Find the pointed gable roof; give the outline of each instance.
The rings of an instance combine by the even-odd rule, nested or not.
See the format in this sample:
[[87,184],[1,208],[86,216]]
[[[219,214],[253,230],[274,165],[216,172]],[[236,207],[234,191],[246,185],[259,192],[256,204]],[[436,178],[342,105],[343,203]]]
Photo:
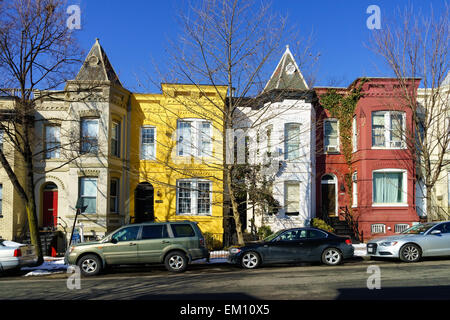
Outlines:
[[273,89],[308,90],[309,88],[299,69],[297,64],[287,44],[286,50],[271,77],[264,88],[263,92],[267,92]]
[[77,76],[76,75],[76,80],[87,81],[111,81],[111,83],[118,85],[123,87],[108,58],[105,52],[99,43],[98,37],[95,42],[85,60]]

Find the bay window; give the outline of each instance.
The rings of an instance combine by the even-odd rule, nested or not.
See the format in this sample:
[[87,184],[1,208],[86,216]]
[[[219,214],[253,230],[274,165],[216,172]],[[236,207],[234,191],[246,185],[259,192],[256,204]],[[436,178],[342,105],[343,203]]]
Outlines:
[[406,204],[407,186],[407,177],[406,170],[390,169],[379,170],[373,171],[373,203],[375,206],[377,205],[385,206],[394,205],[392,206]]
[[81,121],[81,153],[88,153],[97,154],[98,150],[98,145],[99,123],[99,119],[93,118],[83,118]]
[[372,147],[383,148],[405,148],[405,135],[406,127],[405,112],[395,111],[376,111],[372,113]]

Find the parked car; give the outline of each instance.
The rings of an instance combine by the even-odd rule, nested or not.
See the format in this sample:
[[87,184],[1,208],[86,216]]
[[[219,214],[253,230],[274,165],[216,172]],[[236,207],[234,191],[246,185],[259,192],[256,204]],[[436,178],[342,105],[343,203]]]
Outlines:
[[276,263],[317,262],[321,262],[328,265],[337,265],[342,263],[344,259],[353,257],[354,249],[349,238],[338,236],[321,229],[306,227],[281,230],[273,234],[261,241],[247,244],[241,247],[233,247],[229,249],[229,255],[228,262],[232,264],[236,264],[248,269],[254,269],[261,265]]
[[95,242],[80,243],[72,246],[67,250],[65,257],[65,263],[79,266],[82,274],[88,276],[98,275],[106,266],[119,265],[164,263],[168,271],[175,272],[184,272],[191,261],[204,258],[209,258],[209,252],[205,245],[205,240],[196,222],[184,221],[183,222],[145,223],[126,225],[106,236],[102,240]]
[[398,235],[380,238],[372,240],[367,243],[367,254],[371,257],[379,257],[398,258],[406,262],[415,262],[420,261],[422,257],[443,256],[450,256],[450,221],[443,222],[427,223],[418,224],[407,229]]
[[0,272],[11,270],[16,270],[22,267],[31,266],[35,265],[37,261],[37,258],[34,246],[19,243],[0,239]]

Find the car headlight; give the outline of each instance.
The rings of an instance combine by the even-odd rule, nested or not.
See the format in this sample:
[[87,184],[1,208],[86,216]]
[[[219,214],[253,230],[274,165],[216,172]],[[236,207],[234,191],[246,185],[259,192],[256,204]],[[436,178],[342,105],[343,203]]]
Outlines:
[[229,251],[231,254],[237,254],[237,253],[241,252],[241,249],[237,248],[230,248]]
[[384,242],[380,243],[380,246],[388,247],[390,246],[394,246],[399,242],[395,241],[391,241],[393,242]]

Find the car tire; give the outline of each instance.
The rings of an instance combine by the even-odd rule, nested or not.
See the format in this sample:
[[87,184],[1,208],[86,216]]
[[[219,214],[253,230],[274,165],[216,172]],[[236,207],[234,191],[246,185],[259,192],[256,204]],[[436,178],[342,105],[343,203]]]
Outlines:
[[410,263],[417,262],[421,260],[421,248],[414,244],[410,243],[409,244],[405,244],[400,250],[399,254],[399,258],[404,262],[408,262]]
[[95,276],[99,274],[102,270],[102,262],[100,258],[96,255],[94,255],[88,254],[83,256],[78,260],[77,265],[80,269],[82,275],[87,276]]
[[260,265],[261,259],[258,253],[257,253],[253,251],[249,251],[244,253],[241,258],[241,266],[246,269],[254,269],[258,267]]
[[186,256],[183,252],[179,251],[175,251],[170,253],[165,257],[164,262],[166,269],[171,272],[176,272],[178,273],[183,272],[187,269],[188,260]]
[[342,253],[339,249],[335,248],[328,248],[323,251],[322,256],[322,263],[327,265],[334,266],[341,264],[343,261],[343,257]]

